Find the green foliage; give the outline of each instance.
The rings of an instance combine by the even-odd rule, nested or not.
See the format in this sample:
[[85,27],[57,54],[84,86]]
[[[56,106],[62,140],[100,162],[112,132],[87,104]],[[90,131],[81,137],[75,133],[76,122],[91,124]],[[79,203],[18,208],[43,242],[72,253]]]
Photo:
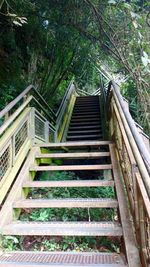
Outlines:
[[134,84],[133,80],[129,79],[126,83],[123,84],[121,88],[121,92],[125,98],[129,101],[129,106],[130,112],[134,119],[137,121],[139,120],[140,121],[139,115],[140,115],[138,111],[139,109],[139,105],[137,99],[138,97],[135,84]]
[[74,236],[64,237],[35,237],[15,237],[5,236],[3,239],[3,248],[7,251],[26,249],[32,251],[32,250],[39,251],[63,251],[84,252],[97,252],[101,251],[106,252],[115,252],[119,253],[120,251],[119,247],[121,242],[121,240],[116,238],[116,239],[112,238],[98,237],[92,238],[94,237],[72,237]]
[[[20,218],[21,220],[30,221],[82,221],[88,221],[113,220],[116,214],[116,209],[98,209],[90,208],[92,209],[80,208],[74,208],[70,209],[64,208],[58,209],[60,208],[41,208],[39,209],[34,209],[28,212],[23,212]],[[57,198],[61,199],[66,198],[115,198],[115,193],[113,187],[100,187],[78,188],[69,188],[31,188],[29,194],[29,198],[33,199],[42,198],[46,199],[46,198],[50,199]],[[55,172],[50,175],[45,175],[45,171],[40,177],[40,180],[46,180],[56,181],[65,180],[80,179],[72,172],[68,172],[62,171],[64,172]]]
[[18,238],[14,236],[5,236],[7,237],[3,237],[2,240],[2,245],[3,249],[7,250],[5,251],[10,251],[17,250],[19,242],[19,238]]

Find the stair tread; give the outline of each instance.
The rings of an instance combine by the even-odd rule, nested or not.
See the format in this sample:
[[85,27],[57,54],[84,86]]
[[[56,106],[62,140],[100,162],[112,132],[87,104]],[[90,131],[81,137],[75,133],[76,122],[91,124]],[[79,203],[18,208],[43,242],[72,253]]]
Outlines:
[[43,143],[37,144],[34,146],[43,147],[71,147],[71,146],[73,147],[80,146],[78,147],[83,146],[100,146],[112,144],[112,141],[78,141],[74,142],[67,142],[51,143]]
[[99,111],[95,111],[89,110],[91,111],[81,111],[81,113],[77,112],[75,112],[73,111],[72,115],[74,116],[78,115],[76,116],[80,115],[78,116],[83,115],[88,115],[86,116],[91,115],[100,115],[100,111],[98,110]]
[[91,110],[87,111],[88,110],[84,111],[84,110],[80,112],[82,113],[73,110],[72,116],[80,116],[84,115],[82,116],[87,115],[85,116],[92,115],[97,115],[101,116],[100,111],[98,110],[93,110],[95,111]]
[[41,188],[46,187],[92,187],[109,186],[114,186],[114,181],[112,180],[67,180],[63,181],[28,181],[24,182],[23,187],[37,187]]
[[[83,118],[71,118],[71,123],[74,122],[78,121],[76,122],[81,121],[85,121],[85,122],[89,121],[90,123],[91,120],[91,118],[87,117],[89,118],[81,117]],[[100,121],[100,117],[96,118],[94,117],[93,119],[92,117],[93,122],[98,121]]]
[[[58,267],[63,266],[85,267],[89,266],[93,267],[94,266],[103,267],[101,266],[110,267],[127,267],[126,263],[125,262],[125,257],[121,254],[116,253],[98,252],[48,252],[26,251],[17,251],[13,252],[6,252],[1,254],[0,257],[0,267],[3,263],[7,267],[8,267],[8,264],[16,263],[18,267],[19,266],[26,267],[32,266],[34,267],[39,266],[43,267],[52,266]],[[9,267],[11,266],[13,265],[9,265]]]
[[100,111],[99,107],[91,107],[91,108],[86,106],[84,107],[78,107],[76,106],[73,111],[74,112],[78,112],[76,111],[81,112],[99,112],[100,114]]
[[51,153],[47,154],[43,153],[40,153],[36,155],[36,158],[93,158],[106,157],[110,156],[110,153],[108,152],[84,152],[76,153],[78,152],[71,153],[67,152],[69,153]]
[[74,122],[71,121],[69,126],[78,126],[85,125],[90,126],[91,125],[100,126],[101,124],[100,120],[99,122],[93,121],[87,122],[89,121],[82,121],[78,122],[80,121],[76,122],[78,121]]
[[30,199],[20,200],[13,203],[13,207],[16,208],[91,208],[117,208],[118,206],[118,202],[116,199],[106,198],[59,198],[55,199]]
[[84,118],[82,119],[91,118],[98,118],[99,119],[100,118],[100,114],[95,114],[97,115],[93,114],[95,115],[91,114],[85,115],[86,114],[82,115],[79,116],[77,115],[72,115],[71,119],[79,119],[77,118],[81,119]]
[[91,170],[112,169],[112,165],[110,164],[98,165],[94,164],[96,165],[68,165],[52,166],[36,166],[30,167],[30,171],[49,171],[54,170],[52,171],[57,170]]
[[95,129],[100,129],[101,131],[101,125],[99,124],[97,125],[93,126],[95,125],[83,126],[70,126],[69,128],[69,132],[72,128],[75,132],[75,130],[82,129],[80,130],[84,129],[82,130],[86,129],[84,130]]
[[93,137],[91,138],[95,137],[98,138],[96,137],[100,137],[103,135],[101,134],[88,134],[90,135],[86,134],[87,135],[82,134],[84,135],[77,135],[67,136],[67,137],[75,139],[73,138],[85,138],[90,137],[88,138]]
[[3,227],[2,232],[5,235],[36,235],[55,236],[59,235],[64,236],[122,236],[122,228],[120,224],[115,222],[62,222],[27,222],[15,221]]
[[[87,133],[87,129],[75,130],[70,130],[69,128],[68,135],[77,134],[83,134],[81,133],[86,134]],[[88,133],[92,134],[93,133],[97,133],[102,134],[102,130],[100,128],[98,129],[93,129],[89,130],[88,128]]]

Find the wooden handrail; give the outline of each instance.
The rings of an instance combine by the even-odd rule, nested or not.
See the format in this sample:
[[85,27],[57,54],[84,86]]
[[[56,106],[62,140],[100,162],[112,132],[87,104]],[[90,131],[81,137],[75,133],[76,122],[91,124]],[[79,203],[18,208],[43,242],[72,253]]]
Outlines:
[[67,97],[68,93],[70,90],[71,86],[73,83],[74,79],[73,78],[70,82],[68,87],[62,100],[57,112],[56,113],[56,117],[58,117],[62,108],[63,105]]
[[68,101],[73,90],[73,87],[71,86],[75,86],[73,84],[73,82],[71,83],[70,84],[63,99],[61,106],[60,104],[60,109],[58,110],[56,122],[56,127],[59,128],[60,123],[64,115],[64,112],[66,108]]
[[32,90],[33,86],[31,85],[29,85],[21,94],[12,101],[1,111],[0,112],[0,118],[1,118],[7,114],[21,99]]
[[139,133],[138,132],[134,122],[129,112],[119,91],[118,86],[114,81],[111,81],[109,85],[107,97],[107,99],[109,99],[111,93],[111,96],[114,96],[116,103],[118,109],[123,123],[129,141],[138,166],[140,172],[146,189],[149,196],[150,198],[150,181],[149,177],[150,171],[150,155]]
[[0,128],[0,135],[4,134],[3,133],[10,125],[21,113],[28,105],[32,100],[33,98],[33,96],[29,96],[23,104],[9,117]]
[[[54,121],[55,118],[56,120],[56,116],[54,112],[53,111],[46,102],[40,94],[35,88],[33,85],[29,85],[21,94],[12,101],[1,111],[0,112],[0,118],[4,117],[10,110],[24,98],[27,94],[33,90],[34,93],[39,97],[41,101],[49,112],[50,112],[49,117],[51,113],[52,117],[51,119]],[[42,109],[42,106],[41,107]]]

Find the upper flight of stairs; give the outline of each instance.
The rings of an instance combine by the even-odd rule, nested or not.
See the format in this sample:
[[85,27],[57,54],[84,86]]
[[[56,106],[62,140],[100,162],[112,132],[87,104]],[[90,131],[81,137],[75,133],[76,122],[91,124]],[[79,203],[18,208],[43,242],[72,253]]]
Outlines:
[[[58,236],[62,237],[67,236],[86,236],[96,238],[103,237],[109,240],[109,242],[119,239],[121,243],[118,252],[92,252],[56,251],[52,252],[30,251],[1,252],[0,257],[0,267],[48,267],[46,266],[61,267],[141,267],[130,216],[121,177],[120,169],[115,149],[115,145],[110,141],[103,141],[101,115],[100,117],[99,98],[95,97],[77,97],[68,131],[67,142],[61,143],[45,143],[35,146],[30,152],[4,204],[0,213],[0,230],[2,235],[33,236]],[[116,217],[109,220],[91,221],[90,217],[88,221],[49,221],[45,222],[31,221],[22,221],[19,216],[21,209],[28,211],[39,208],[61,208],[65,208],[70,209],[74,208],[99,209],[106,209],[106,213],[112,208],[116,213]],[[61,197],[55,198],[32,198],[29,193],[31,189],[35,188],[39,189],[46,188],[50,190],[54,188],[70,188],[72,187],[77,189],[81,188],[113,188],[115,198],[95,197],[84,198],[79,196],[75,198],[65,198]],[[80,179],[75,178],[71,180],[59,180],[55,181],[49,180],[40,180],[41,173],[53,173],[56,171],[74,171]],[[57,159],[62,160],[55,163]]]
[[100,109],[99,97],[97,96],[87,96],[85,97],[77,97],[76,100],[71,119],[68,131],[67,137],[67,141],[72,141],[91,140],[101,140],[103,139],[102,128],[102,122],[101,118]]

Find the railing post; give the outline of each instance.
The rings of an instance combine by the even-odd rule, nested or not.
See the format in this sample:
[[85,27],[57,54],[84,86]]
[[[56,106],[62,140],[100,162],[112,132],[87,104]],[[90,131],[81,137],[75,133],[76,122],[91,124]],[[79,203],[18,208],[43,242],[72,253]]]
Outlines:
[[49,142],[49,122],[47,120],[45,123],[45,142]]
[[30,136],[32,145],[36,144],[35,143],[35,109],[36,108],[32,107],[30,115]]

